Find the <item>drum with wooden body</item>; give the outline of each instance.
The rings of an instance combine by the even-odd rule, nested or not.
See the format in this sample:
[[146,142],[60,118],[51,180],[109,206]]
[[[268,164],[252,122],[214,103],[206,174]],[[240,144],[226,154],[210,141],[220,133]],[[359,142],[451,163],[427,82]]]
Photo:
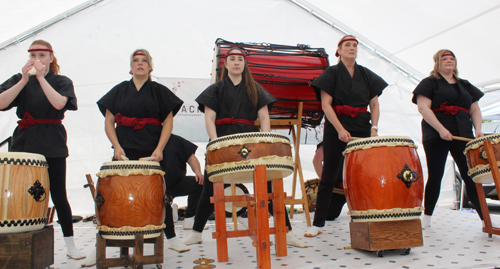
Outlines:
[[484,143],[487,139],[491,142],[497,161],[496,167],[500,167],[500,134],[492,134],[472,140],[466,144],[466,148],[464,152],[468,161],[469,171],[468,173],[475,183],[493,183],[493,178],[491,172],[491,168],[484,147]]
[[[318,178],[314,178],[316,179],[311,179],[304,182],[307,199],[308,206],[310,212],[314,212],[316,207],[317,196],[318,188],[319,190],[320,179]],[[344,195],[344,191],[341,183],[336,183],[332,193],[342,195]]]
[[0,226],[0,233],[17,233],[38,230],[42,229],[47,221],[47,214],[50,190],[48,173],[47,169],[48,165],[44,156],[37,154],[17,152],[2,152],[0,155]]
[[161,168],[158,162],[146,161],[114,161],[112,162],[105,162],[97,175],[99,177],[96,188],[95,207],[99,232],[105,239],[116,239],[120,240],[133,239],[136,234],[143,234],[145,238],[151,238],[159,236],[164,227],[166,194],[165,193],[165,183],[163,177],[164,173]]
[[252,183],[255,165],[266,165],[267,171],[267,180],[283,178],[293,173],[294,165],[292,157],[290,141],[286,136],[280,134],[263,132],[250,132],[220,137],[209,142],[207,146],[206,170],[210,181],[214,182],[235,183]]
[[344,153],[345,157],[344,166],[344,189],[350,214],[353,221],[364,222],[417,219],[423,210],[422,204],[423,196],[423,180],[421,164],[416,151],[416,144],[408,137],[379,136],[375,137],[359,139],[349,142]]

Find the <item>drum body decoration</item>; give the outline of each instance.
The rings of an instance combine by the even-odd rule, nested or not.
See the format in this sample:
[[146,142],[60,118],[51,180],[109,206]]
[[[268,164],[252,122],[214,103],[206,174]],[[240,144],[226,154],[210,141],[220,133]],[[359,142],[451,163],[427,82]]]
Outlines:
[[47,221],[47,215],[50,189],[48,173],[48,165],[44,156],[39,154],[16,152],[2,152],[0,155],[0,185],[1,189],[0,200],[0,234],[5,233],[16,233],[32,231],[43,229]]
[[[479,183],[494,183],[493,178],[491,172],[491,167],[484,148],[484,143],[487,139],[491,142],[495,156],[499,161],[500,159],[500,134],[492,134],[472,140],[466,144],[466,148],[464,154],[467,158],[469,168],[468,175],[472,178],[474,182]],[[500,167],[500,161],[497,162],[496,167]]]
[[296,118],[298,113],[298,103],[303,101],[303,110],[302,119],[303,125],[309,126],[313,128],[320,124],[324,114],[319,100],[317,100],[314,90],[310,85],[325,69],[329,67],[328,55],[323,48],[311,48],[307,45],[300,44],[295,46],[271,44],[267,43],[235,43],[218,38],[215,43],[216,43],[212,74],[212,84],[220,79],[225,60],[225,55],[230,48],[237,47],[245,50],[246,54],[246,59],[253,77],[262,87],[277,99],[269,113],[271,119],[290,118]]
[[348,143],[344,152],[344,190],[352,221],[359,222],[390,221],[395,220],[418,219],[423,210],[422,204],[423,196],[423,180],[421,164],[416,151],[416,146],[410,137],[400,137],[380,136],[355,140]]
[[96,187],[95,208],[97,219],[97,228],[104,239],[120,240],[133,239],[136,234],[143,234],[145,238],[151,238],[159,236],[164,227],[166,195],[165,194],[166,187],[163,177],[164,173],[161,168],[158,162],[146,161],[114,161],[112,162],[105,162],[97,175],[99,179]]
[[294,165],[291,150],[291,144],[289,138],[280,134],[264,132],[251,132],[246,133],[224,136],[213,140],[207,144],[206,169],[210,181],[214,182],[235,183],[252,183],[254,170],[256,165],[266,165],[267,171],[267,180],[283,178],[293,173]]

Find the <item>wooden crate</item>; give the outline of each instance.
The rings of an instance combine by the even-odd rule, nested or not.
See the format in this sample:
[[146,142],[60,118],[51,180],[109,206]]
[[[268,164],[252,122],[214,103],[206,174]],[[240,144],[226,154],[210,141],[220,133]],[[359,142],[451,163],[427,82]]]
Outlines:
[[412,248],[413,247],[419,247],[423,246],[423,239],[420,219],[414,219],[410,220],[391,221],[373,222],[350,222],[350,227],[351,247],[353,248],[371,251]]
[[40,230],[29,232],[9,234],[0,234],[0,268],[11,268],[22,269],[26,268],[33,269],[40,269],[49,267],[50,265],[54,264],[54,231],[52,225],[49,225]]

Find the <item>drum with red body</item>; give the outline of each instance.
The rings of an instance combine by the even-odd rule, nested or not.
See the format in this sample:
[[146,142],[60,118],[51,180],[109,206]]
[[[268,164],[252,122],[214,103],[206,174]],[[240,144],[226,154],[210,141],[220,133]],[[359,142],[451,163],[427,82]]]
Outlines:
[[416,146],[410,137],[399,137],[381,136],[359,139],[349,142],[344,153],[345,157],[344,166],[344,190],[352,221],[377,221],[400,220],[418,218],[422,213],[423,187],[423,180],[421,164],[416,151]]
[[143,234],[145,238],[150,238],[159,236],[164,227],[166,194],[165,193],[165,183],[163,177],[164,173],[161,168],[158,162],[144,161],[114,161],[112,162],[105,162],[97,175],[99,178],[96,188],[95,207],[99,232],[105,239],[133,239],[136,234]]
[[44,156],[37,154],[17,152],[1,152],[0,158],[0,234],[7,233],[18,233],[38,230],[43,229],[47,221],[48,202],[50,198],[49,191],[50,190],[48,172],[48,165]]
[[213,63],[212,78],[212,84],[220,79],[223,65],[225,60],[225,55],[230,48],[237,47],[245,50],[248,64],[253,77],[265,90],[278,99],[274,104],[272,109],[269,113],[271,118],[293,118],[297,117],[298,109],[298,103],[303,101],[303,112],[302,119],[304,124],[314,127],[319,125],[324,114],[319,100],[317,100],[314,90],[310,85],[325,69],[329,67],[328,55],[323,48],[311,48],[307,45],[300,44],[295,46],[271,44],[267,43],[235,43],[218,38],[216,42],[215,54]]
[[489,161],[484,148],[484,142],[488,140],[491,142],[493,149],[497,162],[496,167],[500,168],[500,134],[493,134],[475,139],[467,143],[464,153],[467,157],[469,170],[468,175],[472,178],[474,182],[479,183],[494,183],[492,175]]

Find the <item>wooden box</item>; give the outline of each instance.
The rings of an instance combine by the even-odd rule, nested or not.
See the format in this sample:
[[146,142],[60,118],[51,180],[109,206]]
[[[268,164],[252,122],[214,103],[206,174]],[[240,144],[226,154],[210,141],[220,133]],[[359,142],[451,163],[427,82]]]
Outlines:
[[419,247],[423,246],[423,239],[420,219],[413,219],[411,220],[390,221],[374,222],[350,222],[351,247],[353,248],[371,251],[412,248],[413,247]]
[[32,269],[42,269],[54,264],[54,231],[52,225],[49,225],[40,230],[30,232],[7,234],[0,234],[0,268],[10,268],[23,269],[27,268]]

